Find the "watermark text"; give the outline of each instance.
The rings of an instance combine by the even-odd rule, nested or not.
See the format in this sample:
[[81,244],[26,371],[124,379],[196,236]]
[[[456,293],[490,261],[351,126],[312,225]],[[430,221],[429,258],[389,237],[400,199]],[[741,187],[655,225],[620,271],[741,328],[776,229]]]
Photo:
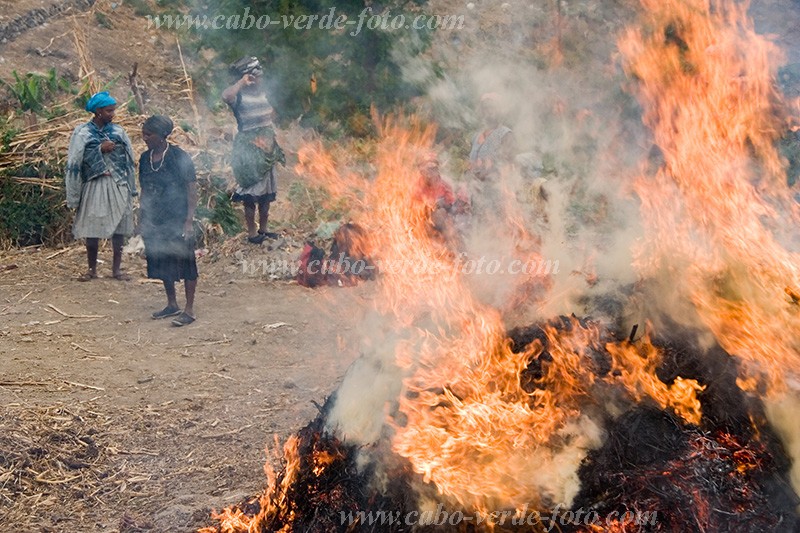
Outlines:
[[263,30],[276,29],[301,31],[308,30],[325,30],[347,32],[351,36],[357,36],[365,29],[387,31],[412,30],[455,30],[464,28],[464,15],[432,15],[426,14],[408,15],[400,13],[393,13],[389,10],[378,13],[369,6],[361,10],[356,17],[352,18],[333,7],[326,13],[305,15],[286,14],[278,16],[263,14],[257,16],[250,11],[250,7],[246,7],[242,13],[230,14],[211,13],[147,15],[148,29],[227,30]]
[[321,275],[348,275],[359,276],[383,273],[393,275],[411,274],[417,276],[498,275],[508,275],[545,276],[559,273],[559,260],[531,259],[527,260],[517,259],[508,260],[483,256],[473,257],[461,252],[452,262],[403,260],[390,261],[353,259],[341,254],[336,258],[309,261],[304,266],[295,260],[266,258],[262,259],[241,259],[240,264],[243,274],[249,276],[268,276],[280,278],[294,277],[300,274]]
[[440,503],[435,510],[402,512],[398,511],[340,511],[341,525],[380,526],[396,525],[415,526],[436,526],[474,524],[478,526],[540,526],[546,531],[560,531],[559,526],[580,525],[599,527],[617,525],[653,526],[657,524],[657,511],[628,511],[621,513],[615,510],[602,517],[597,511],[584,509],[570,510],[559,504],[551,512],[529,511],[526,507],[520,510],[511,510],[497,511],[487,514],[477,513],[471,514],[458,511],[448,512]]

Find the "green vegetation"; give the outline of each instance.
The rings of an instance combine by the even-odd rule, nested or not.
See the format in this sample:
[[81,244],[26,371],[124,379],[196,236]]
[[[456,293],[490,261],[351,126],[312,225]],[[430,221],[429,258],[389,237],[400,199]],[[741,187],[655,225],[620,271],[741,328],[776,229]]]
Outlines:
[[[373,106],[383,113],[419,94],[419,88],[406,81],[401,71],[400,61],[393,53],[400,45],[406,54],[413,56],[422,53],[430,43],[430,31],[368,29],[366,21],[357,33],[354,25],[338,30],[304,22],[310,19],[297,18],[315,15],[319,17],[334,10],[334,17],[346,16],[348,20],[358,21],[360,13],[365,12],[367,20],[371,15],[408,16],[418,13],[421,1],[390,0],[378,7],[362,0],[335,2],[328,0],[286,0],[272,3],[241,0],[223,0],[215,4],[214,12],[233,16],[247,12],[253,17],[252,22],[266,16],[282,23],[265,29],[242,29],[241,16],[238,29],[217,29],[210,31],[193,28],[187,36],[197,52],[205,48],[215,51],[217,56],[199,68],[193,77],[209,81],[202,87],[210,108],[218,103],[222,89],[236,80],[228,73],[228,65],[241,57],[250,55],[258,57],[263,62],[268,92],[281,120],[287,122],[302,117],[303,125],[316,128],[331,134],[342,133],[362,136],[371,134],[370,110]],[[192,18],[210,14],[205,8],[190,11]],[[299,29],[293,27],[292,21],[298,21]]]
[[321,223],[347,219],[350,210],[347,200],[343,198],[332,200],[329,192],[320,187],[309,187],[300,182],[293,182],[288,189],[287,197],[293,208],[293,216],[292,223],[298,226],[306,226],[315,227]]
[[44,242],[54,242],[64,239],[67,235],[69,215],[64,203],[64,191],[3,179],[0,183],[0,245],[23,246],[40,244]]
[[[0,174],[0,246],[24,246],[40,244],[46,242],[53,244],[64,240],[68,234],[69,214],[64,205],[64,194],[59,185],[58,180],[38,179],[63,175],[63,163],[49,160],[46,156],[37,153],[35,157],[29,158],[27,164],[6,170]],[[58,74],[54,67],[44,73],[30,72],[21,76],[17,71],[12,71],[13,81],[0,80],[0,87],[5,87],[8,94],[28,116],[22,117],[17,113],[10,113],[0,125],[0,151],[4,152],[9,150],[14,139],[30,121],[32,115],[49,120],[65,115],[69,110],[55,101],[59,95],[71,95],[76,92],[68,80]]]
[[200,200],[200,204],[196,211],[196,218],[208,221],[211,225],[215,225],[219,226],[225,235],[234,235],[242,231],[243,228],[238,210],[234,208],[228,195],[225,190],[225,181],[221,178],[212,178],[209,183],[209,186],[201,189],[203,196]]
[[15,79],[13,83],[0,80],[3,86],[7,87],[12,96],[18,101],[22,110],[38,112],[44,108],[46,102],[56,94],[69,92],[71,87],[68,80],[58,75],[55,68],[51,68],[46,74],[30,72],[22,76],[15,70],[11,73]]
[[153,9],[147,0],[123,0],[123,4],[124,3],[128,5],[133,9],[135,15],[143,17],[155,14]]
[[104,28],[109,29],[113,29],[114,26],[108,16],[104,12],[97,11],[95,14],[95,20],[97,21],[98,25]]

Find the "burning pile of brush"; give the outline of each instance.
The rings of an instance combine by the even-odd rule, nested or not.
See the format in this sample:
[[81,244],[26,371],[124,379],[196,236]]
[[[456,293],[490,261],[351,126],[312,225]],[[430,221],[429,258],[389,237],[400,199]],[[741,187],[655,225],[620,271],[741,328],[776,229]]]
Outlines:
[[[486,514],[486,523],[492,523],[496,531],[549,531],[555,523],[561,531],[687,531],[701,529],[713,531],[794,531],[800,524],[796,509],[800,502],[788,482],[789,461],[777,436],[768,427],[761,403],[736,388],[736,361],[719,347],[707,352],[691,347],[697,343],[691,332],[681,331],[680,341],[655,341],[665,356],[655,371],[663,384],[671,383],[680,374],[694,378],[704,387],[699,399],[704,413],[698,424],[690,423],[654,402],[627,403],[624,414],[604,420],[607,434],[601,447],[590,452],[577,472],[581,487],[570,507],[547,502],[539,509],[497,509]],[[229,509],[216,516],[221,525],[208,532],[337,531],[407,531],[427,525],[433,530],[473,531],[474,519],[451,524],[441,518],[457,515],[458,507],[418,512],[417,491],[425,482],[409,462],[388,454],[379,444],[369,449],[342,441],[326,427],[335,396],[321,409],[318,417],[286,444],[284,466],[261,498]],[[593,326],[564,316],[557,323],[512,330],[508,335],[514,350],[525,351],[532,343],[541,347],[520,375],[520,387],[532,392],[541,386],[548,367],[555,362],[548,339],[548,330],[564,332]],[[599,380],[619,375],[612,353],[597,345],[585,362]],[[534,479],[542,473],[533,467],[523,474]],[[375,477],[379,457],[382,461],[383,475]]]
[[[800,310],[794,297],[800,286],[800,258],[790,232],[800,223],[800,212],[788,189],[776,141],[787,131],[787,107],[773,83],[779,57],[774,46],[754,32],[742,4],[693,0],[642,0],[646,22],[622,36],[618,44],[660,160],[621,188],[635,192],[643,236],[631,245],[636,281],[601,295],[593,275],[577,299],[574,280],[535,270],[495,279],[453,272],[461,257],[439,239],[431,238],[427,214],[409,190],[416,177],[414,162],[434,145],[435,129],[411,120],[382,122],[373,180],[343,173],[321,145],[309,145],[300,155],[302,173],[323,180],[334,193],[351,194],[362,207],[360,250],[383,265],[424,265],[420,268],[382,268],[362,356],[314,422],[286,443],[281,473],[270,475],[265,493],[253,502],[224,510],[206,532],[329,531],[408,531],[436,527],[459,531],[795,531],[799,528],[797,487],[799,482],[797,423],[792,419],[800,373]],[[510,175],[502,174],[498,194],[501,216],[472,225],[492,252],[523,263],[539,260],[549,237],[532,234],[529,213],[517,203]],[[594,320],[567,316],[547,320],[582,301]],[[636,304],[646,318],[633,331],[625,313]],[[477,255],[474,238],[465,238],[468,255]],[[485,295],[502,284],[499,300]],[[509,323],[535,325],[508,330]]]

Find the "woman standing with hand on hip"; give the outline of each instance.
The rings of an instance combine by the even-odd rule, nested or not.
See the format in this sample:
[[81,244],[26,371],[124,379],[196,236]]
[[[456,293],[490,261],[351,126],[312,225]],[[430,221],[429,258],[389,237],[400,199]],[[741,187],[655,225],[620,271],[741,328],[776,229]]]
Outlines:
[[[285,165],[285,155],[275,139],[273,119],[274,111],[268,100],[263,83],[263,70],[257,58],[253,57],[246,57],[231,65],[231,71],[239,80],[223,91],[222,98],[230,107],[237,121],[238,133],[234,141],[232,157],[232,169],[238,185],[232,199],[243,202],[249,242],[253,244],[260,244],[267,238],[278,238],[277,234],[268,231],[269,204],[275,200],[277,191],[277,183],[274,166],[279,162]],[[255,219],[256,207],[259,215],[257,226]]]
[[[171,325],[178,327],[190,324],[195,321],[193,306],[198,274],[194,250],[195,246],[193,221],[197,198],[195,169],[190,156],[184,150],[166,141],[174,127],[171,119],[162,115],[155,115],[146,120],[142,128],[142,136],[148,148],[142,155],[139,162],[141,193],[141,230],[145,245],[148,278],[162,280],[167,298],[167,307],[152,314],[152,318],[158,319],[176,316]],[[177,302],[175,282],[184,280],[186,304],[182,312]]]

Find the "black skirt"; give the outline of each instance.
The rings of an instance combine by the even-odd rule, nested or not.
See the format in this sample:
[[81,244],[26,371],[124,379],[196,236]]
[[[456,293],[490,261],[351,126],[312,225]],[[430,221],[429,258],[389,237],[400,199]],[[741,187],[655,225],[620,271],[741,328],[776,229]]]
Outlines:
[[181,237],[167,238],[145,238],[144,239],[148,278],[171,282],[182,280],[192,281],[198,279],[198,273],[195,256],[195,244],[194,239],[185,239]]

